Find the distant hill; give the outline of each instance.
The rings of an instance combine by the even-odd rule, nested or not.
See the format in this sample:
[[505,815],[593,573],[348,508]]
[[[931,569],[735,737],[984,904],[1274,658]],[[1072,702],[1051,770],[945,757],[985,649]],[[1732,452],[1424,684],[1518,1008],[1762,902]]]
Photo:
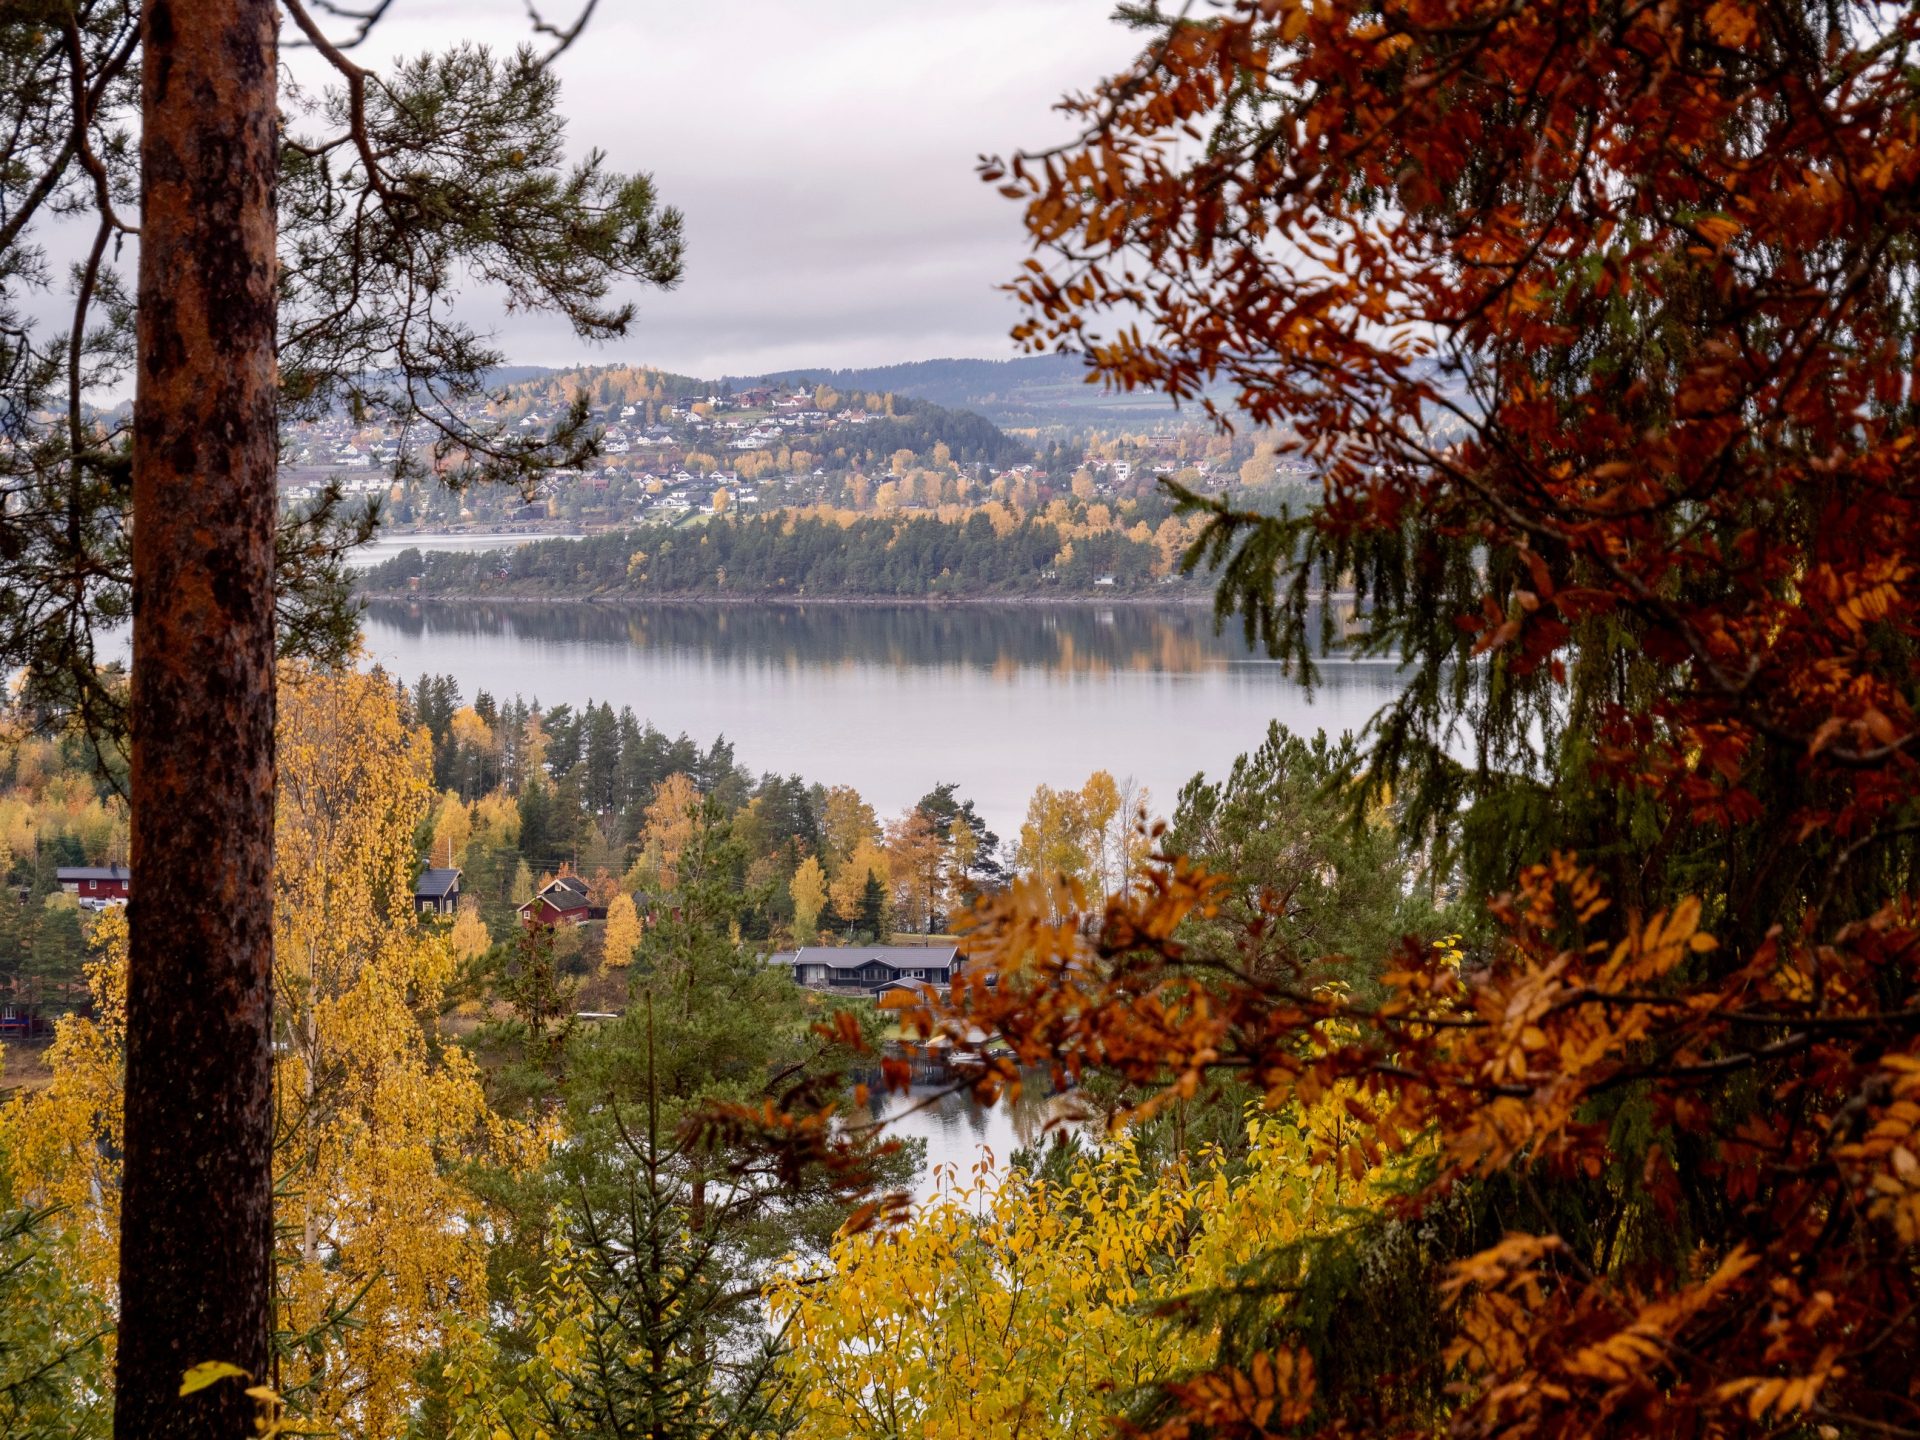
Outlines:
[[[989,418],[967,408],[943,405],[922,395],[882,391],[880,387],[849,385],[832,388],[873,413],[859,426],[832,425],[794,436],[795,445],[870,463],[903,449],[930,456],[937,444],[945,444],[956,462],[1006,466],[1033,460],[1032,449],[1025,441],[1009,436]],[[500,412],[509,418],[536,407],[561,407],[581,391],[596,406],[646,405],[646,423],[653,422],[656,407],[719,396],[722,412],[743,392],[792,387],[773,380],[704,380],[636,365],[616,364],[558,369],[543,367],[501,367],[487,377],[498,393]],[[877,402],[882,394],[891,395],[882,412]]]
[[979,413],[1005,427],[1026,428],[1144,423],[1178,414],[1165,396],[1149,392],[1115,393],[1086,382],[1086,363],[1078,356],[1049,354],[1003,360],[947,358],[860,369],[797,369],[732,379],[735,385],[807,381],[830,384],[837,388],[887,391]]
[[505,387],[547,377],[558,372],[552,367],[525,365],[502,365],[486,371],[482,382],[489,388]]
[[607,373],[645,372],[665,380],[668,395],[695,394],[728,386],[737,391],[763,385],[827,384],[838,390],[888,393],[929,402],[950,410],[974,412],[1005,428],[1028,429],[1137,427],[1181,415],[1163,395],[1151,392],[1116,393],[1086,381],[1086,363],[1078,356],[1050,354],[1009,359],[945,358],[866,368],[799,368],[703,381],[651,371],[648,367],[598,366],[563,369],[533,366],[505,366],[489,374],[489,383],[503,387],[525,386],[564,376],[569,384],[582,377],[594,382]]

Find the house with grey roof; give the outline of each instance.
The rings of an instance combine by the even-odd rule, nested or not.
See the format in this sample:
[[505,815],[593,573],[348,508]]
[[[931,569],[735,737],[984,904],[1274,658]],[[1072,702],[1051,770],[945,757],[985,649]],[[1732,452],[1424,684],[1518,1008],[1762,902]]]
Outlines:
[[774,955],[770,962],[789,971],[797,984],[813,989],[857,992],[876,996],[895,989],[947,985],[964,964],[956,945],[941,946],[873,945],[839,947],[807,947]]
[[456,912],[462,873],[459,868],[426,868],[416,882],[414,897],[416,912],[451,916]]
[[551,880],[538,891],[534,897],[516,908],[524,924],[531,925],[583,924],[606,918],[606,907],[592,904],[586,881],[577,875],[567,874]]

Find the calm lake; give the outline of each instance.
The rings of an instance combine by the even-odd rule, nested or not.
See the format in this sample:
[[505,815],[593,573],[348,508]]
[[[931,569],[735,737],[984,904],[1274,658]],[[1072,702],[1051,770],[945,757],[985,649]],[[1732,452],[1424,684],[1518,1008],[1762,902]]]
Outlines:
[[423,672],[452,674],[469,702],[478,690],[553,704],[608,701],[673,734],[683,731],[702,745],[724,734],[748,768],[855,786],[886,817],[900,813],[938,782],[954,781],[1004,839],[1014,834],[1037,785],[1078,786],[1097,768],[1148,787],[1154,814],[1168,812],[1179,789],[1197,770],[1223,775],[1235,756],[1259,744],[1271,719],[1303,732],[1357,730],[1400,688],[1394,663],[1331,661],[1312,695],[1232,632],[1216,636],[1210,612],[1202,607],[1121,605],[641,605],[375,601],[366,609],[365,634],[372,658],[410,683]]
[[412,548],[427,554],[436,552],[460,553],[513,548],[540,540],[578,537],[567,533],[539,532],[509,534],[419,533],[401,533],[381,535],[354,550],[349,558],[351,569],[367,570]]
[[[1232,632],[1218,636],[1205,608],[1173,605],[639,605],[384,601],[368,605],[364,627],[371,658],[411,682],[423,672],[451,673],[469,701],[480,690],[552,704],[609,701],[673,734],[684,731],[702,744],[724,733],[746,766],[856,786],[885,817],[899,813],[939,781],[955,781],[1003,838],[1013,836],[1036,785],[1077,786],[1097,767],[1149,787],[1154,814],[1170,811],[1179,787],[1197,771],[1223,775],[1235,756],[1258,744],[1272,719],[1298,731],[1358,729],[1400,689],[1393,663],[1329,661],[1312,695]],[[954,1095],[907,1115],[925,1093],[882,1101],[895,1134],[926,1141],[928,1167],[913,1188],[918,1197],[1005,1167],[1015,1147],[1039,1139],[1051,1111],[1043,1094],[987,1111]],[[447,537],[447,548],[476,548],[474,537]]]
[[964,1094],[950,1094],[931,1087],[917,1087],[901,1095],[878,1095],[872,1117],[885,1122],[885,1134],[903,1140],[925,1142],[924,1167],[911,1187],[914,1198],[923,1202],[939,1192],[971,1188],[984,1176],[997,1177],[1006,1170],[1017,1148],[1050,1143],[1060,1132],[1048,1125],[1062,1114],[1063,1101],[1053,1096],[1042,1072],[1032,1072],[1019,1098],[984,1108]]

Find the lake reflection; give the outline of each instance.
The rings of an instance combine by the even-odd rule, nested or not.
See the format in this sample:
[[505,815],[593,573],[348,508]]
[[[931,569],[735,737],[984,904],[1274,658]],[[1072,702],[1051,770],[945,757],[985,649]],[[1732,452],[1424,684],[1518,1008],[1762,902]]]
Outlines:
[[938,1087],[917,1087],[903,1095],[878,1094],[872,1117],[886,1122],[886,1136],[925,1142],[925,1165],[912,1186],[915,1200],[925,1200],[939,1191],[970,1188],[984,1177],[997,1177],[1006,1171],[1016,1149],[1054,1139],[1047,1125],[1065,1115],[1062,1098],[1052,1095],[1044,1075],[1031,1073],[1019,1097],[985,1108],[962,1093],[948,1093]]
[[625,705],[670,734],[684,731],[701,743],[725,733],[747,766],[855,786],[886,815],[898,813],[939,781],[956,781],[1003,837],[1013,832],[1036,785],[1078,785],[1097,767],[1148,786],[1160,814],[1196,769],[1222,774],[1234,756],[1258,744],[1270,719],[1302,731],[1357,729],[1400,688],[1391,662],[1329,662],[1313,697],[1233,633],[1215,636],[1210,613],[1202,607],[1121,605],[642,605],[371,602],[364,625],[372,657],[409,680],[426,671],[453,674],[469,700],[478,691],[578,706],[590,699]]
[[453,534],[441,533],[386,533],[350,551],[347,557],[348,566],[355,570],[367,570],[411,549],[427,553],[462,553],[513,548],[543,540],[580,538],[570,533],[538,531],[523,533]]

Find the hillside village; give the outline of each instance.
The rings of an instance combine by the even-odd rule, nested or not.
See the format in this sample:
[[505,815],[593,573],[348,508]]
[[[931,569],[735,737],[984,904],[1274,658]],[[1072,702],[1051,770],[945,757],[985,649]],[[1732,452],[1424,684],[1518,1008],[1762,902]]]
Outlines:
[[1043,510],[1054,501],[1117,505],[1153,494],[1155,474],[1176,473],[1201,487],[1230,484],[1257,455],[1258,441],[1220,434],[1196,423],[1163,421],[1136,431],[1073,429],[1008,433],[978,415],[898,395],[797,384],[713,385],[640,367],[562,372],[507,387],[496,400],[475,402],[462,418],[470,424],[538,435],[565,421],[575,393],[585,391],[599,455],[588,468],[550,470],[535,494],[506,486],[446,487],[399,429],[339,415],[289,427],[282,478],[282,501],[292,507],[313,501],[329,484],[384,504],[386,531],[578,531],[646,524],[688,524],[709,516],[812,506],[884,515],[999,500],[1025,511]]

